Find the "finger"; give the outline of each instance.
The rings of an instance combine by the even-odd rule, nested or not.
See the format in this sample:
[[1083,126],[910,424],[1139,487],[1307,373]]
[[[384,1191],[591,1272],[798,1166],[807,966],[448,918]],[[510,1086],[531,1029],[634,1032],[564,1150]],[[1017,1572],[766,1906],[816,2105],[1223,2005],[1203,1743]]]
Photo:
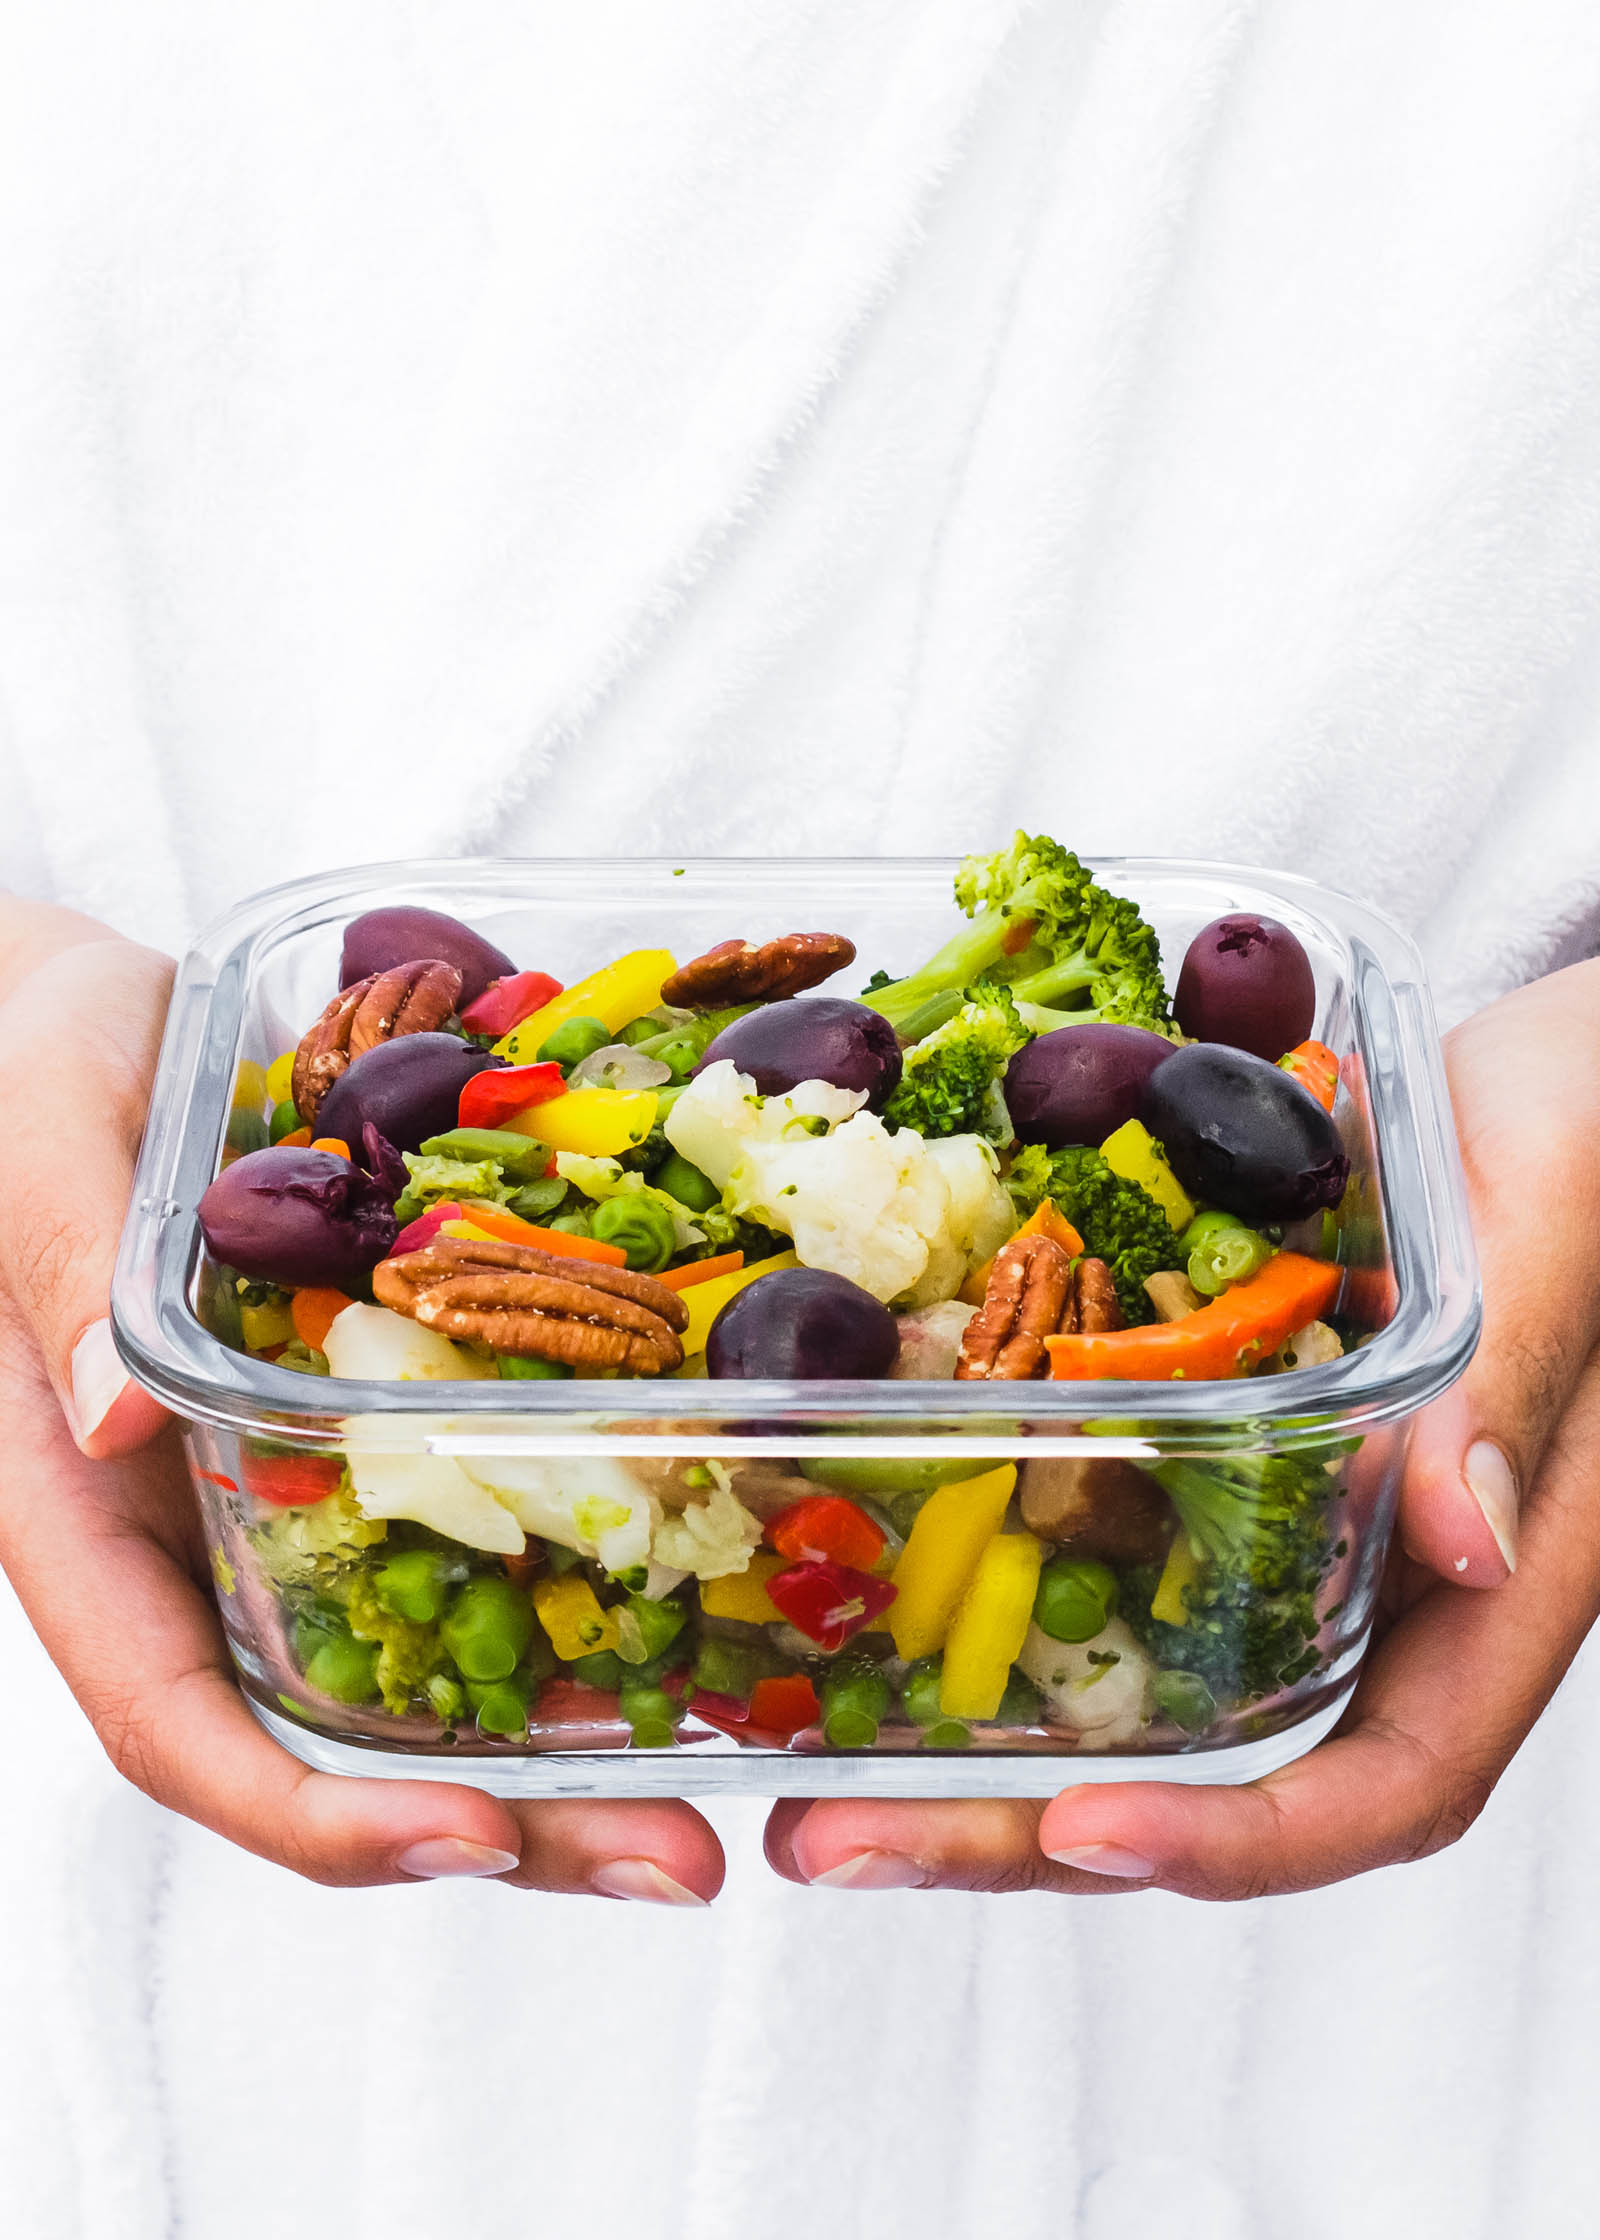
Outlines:
[[723,1883],[725,1858],[711,1827],[685,1803],[667,1800],[553,1800],[545,1803],[512,1805],[523,1836],[520,1868],[505,1878],[516,1885],[554,1891],[583,1892],[678,1907],[703,1906],[716,1896]]
[[[0,1276],[25,1319],[80,1448],[96,1456],[124,1452],[152,1436],[165,1419],[160,1407],[131,1381],[116,1355],[107,1318],[112,1270],[131,1189],[134,1158],[145,1116],[170,981],[169,961],[127,942],[83,942],[50,957],[29,975],[0,1013],[0,1111],[49,1115],[48,1155],[14,1159],[8,1179],[6,1217],[0,1225]],[[60,1030],[63,1019],[94,1021],[92,1053]]]
[[[1521,1490],[1531,1484],[1542,1454],[1586,1360],[1600,1339],[1600,1289],[1592,1278],[1594,1239],[1600,1232],[1600,1172],[1591,1150],[1600,1122],[1600,1036],[1574,1027],[1600,1016],[1600,964],[1592,960],[1533,984],[1470,1020],[1446,1041],[1447,1062],[1482,1271],[1484,1318],[1479,1350],[1459,1386],[1423,1412],[1413,1429],[1401,1503],[1400,1532],[1406,1552],[1445,1578],[1471,1586],[1499,1585],[1515,1567]],[[1559,1094],[1540,1095],[1539,1082],[1559,1085]]]

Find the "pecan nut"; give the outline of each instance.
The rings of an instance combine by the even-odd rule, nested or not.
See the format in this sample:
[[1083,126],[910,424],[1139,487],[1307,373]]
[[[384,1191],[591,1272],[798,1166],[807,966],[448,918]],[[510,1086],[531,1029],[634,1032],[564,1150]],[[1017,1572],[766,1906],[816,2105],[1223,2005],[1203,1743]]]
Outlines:
[[413,1033],[437,1031],[452,1015],[462,987],[458,968],[440,960],[415,960],[372,975],[351,985],[333,999],[297,1047],[291,1078],[291,1097],[304,1124],[312,1125],[324,1096],[353,1060],[380,1043]]
[[675,1291],[644,1275],[510,1243],[437,1237],[427,1248],[381,1263],[372,1274],[374,1297],[382,1304],[454,1339],[479,1339],[502,1352],[534,1356],[582,1371],[615,1368],[636,1375],[657,1375],[676,1369],[684,1358],[678,1334],[687,1324],[688,1310]]
[[757,945],[738,939],[724,942],[679,968],[663,985],[660,998],[665,1004],[709,1008],[791,997],[818,985],[854,961],[856,949],[847,937],[825,933],[795,933]]
[[1102,1260],[1072,1256],[1051,1237],[1036,1233],[1014,1237],[995,1257],[983,1304],[966,1329],[955,1374],[958,1379],[1022,1380],[1045,1374],[1047,1365],[1046,1337],[1058,1334],[1121,1328],[1122,1318],[1110,1269]]

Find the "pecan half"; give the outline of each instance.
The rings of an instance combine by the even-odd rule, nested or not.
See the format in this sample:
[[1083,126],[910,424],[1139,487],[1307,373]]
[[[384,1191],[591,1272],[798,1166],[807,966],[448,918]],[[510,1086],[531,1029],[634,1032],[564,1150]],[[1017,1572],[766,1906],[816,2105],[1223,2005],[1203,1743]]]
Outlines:
[[1038,1233],[1015,1236],[994,1258],[983,1305],[966,1328],[955,1373],[957,1379],[1025,1379],[1044,1374],[1047,1364],[1045,1338],[1054,1334],[1109,1330],[1123,1326],[1110,1268],[1100,1259],[1070,1256],[1054,1239]]
[[440,960],[415,960],[357,981],[334,998],[297,1047],[291,1078],[291,1096],[302,1121],[311,1126],[324,1096],[353,1060],[380,1043],[409,1034],[439,1030],[452,1015],[461,990],[461,974],[456,967]]
[[1091,1333],[1124,1328],[1124,1317],[1119,1303],[1111,1270],[1103,1260],[1083,1255],[1074,1262],[1070,1296],[1060,1329],[1061,1334]]
[[661,999],[665,1004],[717,1008],[738,1003],[788,998],[814,987],[855,960],[855,945],[845,936],[823,933],[796,933],[756,945],[738,939],[726,941],[679,968],[662,986]]
[[689,1315],[677,1293],[647,1276],[515,1244],[439,1237],[424,1249],[382,1263],[373,1271],[373,1294],[380,1303],[452,1338],[484,1340],[499,1351],[533,1356],[584,1370],[618,1368],[636,1375],[657,1375],[680,1366],[683,1356],[678,1334]]

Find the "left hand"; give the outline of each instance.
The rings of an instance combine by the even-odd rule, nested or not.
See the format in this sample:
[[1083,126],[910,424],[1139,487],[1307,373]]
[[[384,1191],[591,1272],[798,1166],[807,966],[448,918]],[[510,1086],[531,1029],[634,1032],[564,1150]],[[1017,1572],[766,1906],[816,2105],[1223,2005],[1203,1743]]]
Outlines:
[[1600,1129],[1600,959],[1551,976],[1488,1007],[1447,1038],[1446,1055],[1482,1265],[1485,1315],[1482,1343],[1467,1376],[1416,1420],[1401,1488],[1398,1542],[1386,1576],[1376,1644],[1336,1735],[1306,1757],[1248,1788],[1146,1782],[1073,1786],[1051,1801],[916,1802],[838,1801],[779,1804],[768,1823],[768,1860],[788,1880],[862,1889],[924,1887],[1114,1893],[1155,1886],[1203,1899],[1239,1898],[1302,1890],[1436,1852],[1466,1832],[1553,1692],[1600,1610],[1600,1507],[1593,1498],[1600,1443],[1600,1172],[1592,1150]]

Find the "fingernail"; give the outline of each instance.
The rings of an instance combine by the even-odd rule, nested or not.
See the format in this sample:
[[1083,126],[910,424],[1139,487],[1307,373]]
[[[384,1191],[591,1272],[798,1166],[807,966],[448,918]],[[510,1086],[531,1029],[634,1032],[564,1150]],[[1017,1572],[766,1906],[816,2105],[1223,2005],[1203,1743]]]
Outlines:
[[1468,1450],[1463,1463],[1463,1477],[1492,1533],[1509,1572],[1515,1572],[1518,1517],[1518,1498],[1515,1474],[1503,1450],[1490,1440],[1477,1440]]
[[519,1863],[517,1854],[455,1837],[443,1837],[418,1841],[399,1856],[396,1863],[403,1872],[424,1879],[498,1875],[516,1867]]
[[1155,1863],[1128,1849],[1110,1844],[1090,1844],[1048,1851],[1047,1855],[1057,1863],[1102,1876],[1132,1880],[1148,1880],[1156,1874]]
[[616,1898],[679,1907],[704,1907],[709,1901],[668,1875],[655,1863],[641,1856],[612,1861],[596,1869],[590,1877],[590,1888],[601,1894]]
[[109,1319],[101,1319],[89,1325],[75,1344],[71,1358],[72,1397],[69,1412],[74,1439],[81,1445],[88,1440],[102,1425],[131,1380],[114,1346]]
[[808,1879],[813,1887],[870,1890],[906,1889],[921,1886],[925,1880],[924,1870],[914,1861],[904,1855],[870,1849],[848,1858],[833,1868],[811,1875]]

